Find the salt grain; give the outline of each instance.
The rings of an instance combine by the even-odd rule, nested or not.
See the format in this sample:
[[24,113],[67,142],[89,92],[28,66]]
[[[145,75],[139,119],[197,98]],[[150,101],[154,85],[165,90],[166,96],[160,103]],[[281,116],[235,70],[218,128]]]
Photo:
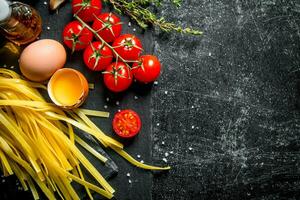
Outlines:
[[160,143],[163,145],[165,145],[165,142],[163,141]]
[[190,127],[193,129],[196,127],[194,126]]
[[119,105],[120,104],[119,101],[116,101],[116,105]]
[[194,149],[191,147],[187,148],[191,151]]
[[137,158],[141,158],[141,155],[137,155]]
[[137,31],[136,30],[136,28],[133,28],[133,32]]
[[168,162],[166,158],[161,159],[166,163]]
[[134,96],[134,99],[137,100],[139,98],[136,96]]
[[141,159],[140,163],[144,163],[143,159],[142,161]]
[[107,109],[109,107],[106,105],[104,105],[104,108]]
[[132,183],[133,182],[129,179],[128,181],[130,185]]
[[128,22],[128,26],[130,27],[131,26],[131,22]]
[[157,123],[157,126],[160,126],[160,123]]
[[130,173],[127,173],[126,176],[129,177],[130,177]]
[[106,101],[108,102],[110,100],[107,96]]
[[169,155],[169,153],[167,151],[165,154],[165,157],[168,157]]
[[174,154],[174,152],[172,151],[170,151],[170,154]]
[[48,5],[47,4],[46,0],[45,2],[43,2],[44,5]]
[[48,29],[46,30],[50,30],[50,27],[49,26],[45,27]]
[[163,92],[166,94],[168,94],[168,91]]
[[158,81],[154,81],[154,85],[158,85]]

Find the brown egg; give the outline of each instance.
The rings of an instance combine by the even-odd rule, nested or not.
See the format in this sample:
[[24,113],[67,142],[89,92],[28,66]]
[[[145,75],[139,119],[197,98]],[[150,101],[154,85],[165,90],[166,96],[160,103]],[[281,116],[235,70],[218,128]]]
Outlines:
[[54,40],[50,39],[43,39],[32,43],[24,49],[20,57],[19,63],[20,69],[23,75],[27,78],[32,81],[41,82],[46,80],[50,78],[54,72],[63,67],[66,61],[66,52],[62,44]]
[[88,86],[88,82],[84,76],[83,74],[76,70],[69,68],[64,68],[56,71],[53,75],[48,83],[48,93],[51,99],[55,104],[64,108],[72,109],[73,108],[79,107],[86,99],[88,95],[89,88]]

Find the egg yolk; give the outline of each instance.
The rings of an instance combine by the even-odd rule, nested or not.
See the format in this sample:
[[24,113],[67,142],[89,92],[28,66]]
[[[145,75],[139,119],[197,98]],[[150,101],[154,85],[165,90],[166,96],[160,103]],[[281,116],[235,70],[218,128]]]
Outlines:
[[60,104],[70,106],[76,104],[80,99],[83,93],[83,90],[81,81],[79,76],[75,73],[63,73],[56,77],[56,78],[53,82],[52,89],[53,87],[53,93],[54,97]]

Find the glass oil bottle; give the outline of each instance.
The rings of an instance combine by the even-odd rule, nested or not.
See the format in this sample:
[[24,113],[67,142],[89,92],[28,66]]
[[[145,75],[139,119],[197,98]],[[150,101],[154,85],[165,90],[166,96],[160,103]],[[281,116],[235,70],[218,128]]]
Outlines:
[[20,2],[9,2],[5,0],[0,0],[0,32],[9,40],[13,42],[18,45],[21,45],[29,43],[35,40],[39,35],[42,29],[42,22],[41,18],[39,14],[35,9],[28,5]]

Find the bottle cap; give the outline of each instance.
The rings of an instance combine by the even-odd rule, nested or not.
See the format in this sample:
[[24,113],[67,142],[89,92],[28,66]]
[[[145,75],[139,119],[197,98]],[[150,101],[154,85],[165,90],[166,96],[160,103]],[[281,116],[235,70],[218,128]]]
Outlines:
[[8,1],[4,0],[0,0],[0,22],[6,20],[9,16],[10,18],[11,12],[11,11]]

